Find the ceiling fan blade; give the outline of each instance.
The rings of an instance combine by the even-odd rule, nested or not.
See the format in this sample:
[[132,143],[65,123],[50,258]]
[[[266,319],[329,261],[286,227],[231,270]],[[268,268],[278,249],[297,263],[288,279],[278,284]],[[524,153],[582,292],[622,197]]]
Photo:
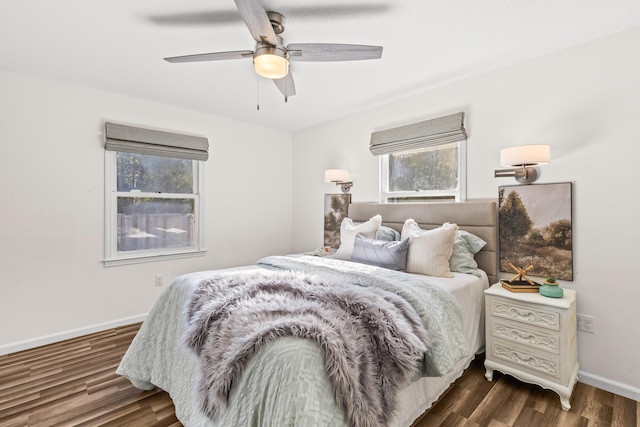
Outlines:
[[[371,5],[347,3],[343,4],[331,4],[330,9],[323,5],[288,5],[286,9],[287,16],[299,20],[320,19],[352,18],[369,15],[381,15],[390,11],[394,7],[386,4]],[[207,27],[228,25],[232,25],[242,20],[236,9],[213,11],[209,8],[179,13],[160,13],[147,15],[144,19],[156,25],[167,26],[189,26],[193,27],[203,26]]]
[[383,47],[379,46],[344,44],[308,43],[300,43],[298,44],[291,44],[287,46],[291,60],[300,61],[318,62],[329,61],[343,61],[358,60],[379,59],[382,54]]
[[220,52],[197,54],[164,58],[165,61],[172,63],[194,62],[207,61],[225,60],[234,59],[240,59],[250,57],[252,57],[254,52],[249,50],[245,50],[241,51],[236,51]]
[[272,45],[278,45],[278,39],[266,12],[259,0],[235,0],[236,5],[241,15],[253,38],[258,42],[266,42]]
[[291,71],[289,69],[289,73],[285,77],[278,79],[273,79],[274,83],[285,97],[285,99],[296,94],[295,85]]

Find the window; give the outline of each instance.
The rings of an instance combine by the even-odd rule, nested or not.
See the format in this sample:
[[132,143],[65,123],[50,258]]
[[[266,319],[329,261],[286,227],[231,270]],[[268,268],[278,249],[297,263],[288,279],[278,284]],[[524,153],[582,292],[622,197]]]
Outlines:
[[113,129],[107,128],[106,161],[106,207],[105,266],[197,255],[204,252],[202,201],[203,175],[203,161],[183,157],[192,157],[181,151],[174,153],[164,145],[158,150],[151,150],[147,141],[145,147],[132,148],[120,140],[117,144],[113,143]]
[[372,133],[370,149],[372,153],[380,156],[381,190],[381,202],[432,201],[462,201],[466,199],[466,132],[462,124],[463,113],[458,113],[453,115],[388,130]]
[[464,149],[464,141],[437,145],[418,150],[387,154],[380,157],[381,165],[381,181],[382,187],[381,194],[382,202],[423,201],[460,201],[465,199],[464,178]]

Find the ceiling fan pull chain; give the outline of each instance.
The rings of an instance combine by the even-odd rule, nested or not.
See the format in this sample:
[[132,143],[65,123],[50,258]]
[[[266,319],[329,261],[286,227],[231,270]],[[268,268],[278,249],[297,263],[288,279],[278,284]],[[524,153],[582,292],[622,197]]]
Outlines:
[[261,110],[260,109],[259,103],[260,89],[260,79],[258,75],[256,75],[257,93],[257,111]]
[[[289,92],[289,80],[286,81],[287,93]],[[289,102],[288,101],[288,96],[286,95],[285,94],[284,99],[285,103]],[[290,64],[288,64],[288,74],[290,71]]]

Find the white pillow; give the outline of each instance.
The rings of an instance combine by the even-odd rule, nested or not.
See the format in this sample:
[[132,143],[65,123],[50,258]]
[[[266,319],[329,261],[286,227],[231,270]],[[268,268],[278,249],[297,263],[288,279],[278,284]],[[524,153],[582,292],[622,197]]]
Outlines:
[[452,253],[454,240],[458,229],[458,225],[447,223],[433,230],[422,230],[416,222],[412,218],[405,221],[401,234],[402,239],[409,237],[409,245],[407,257],[406,271],[410,273],[415,273],[440,277],[453,277],[450,271],[449,264],[449,259]]
[[351,256],[354,248],[356,234],[361,234],[364,238],[374,239],[382,223],[382,219],[380,215],[376,215],[368,221],[356,226],[350,218],[346,218],[342,221],[340,231],[340,246],[336,252],[332,257],[343,260],[351,260]]

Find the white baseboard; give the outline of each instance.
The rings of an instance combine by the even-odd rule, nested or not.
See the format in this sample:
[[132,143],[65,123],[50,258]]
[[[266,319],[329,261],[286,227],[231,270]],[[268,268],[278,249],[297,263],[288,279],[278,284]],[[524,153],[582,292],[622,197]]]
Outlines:
[[640,389],[595,375],[580,370],[578,373],[579,382],[625,397],[636,401],[640,403]]
[[144,314],[86,327],[49,335],[32,339],[4,345],[0,346],[0,355],[4,355],[66,340],[117,327],[144,321],[148,315]]

